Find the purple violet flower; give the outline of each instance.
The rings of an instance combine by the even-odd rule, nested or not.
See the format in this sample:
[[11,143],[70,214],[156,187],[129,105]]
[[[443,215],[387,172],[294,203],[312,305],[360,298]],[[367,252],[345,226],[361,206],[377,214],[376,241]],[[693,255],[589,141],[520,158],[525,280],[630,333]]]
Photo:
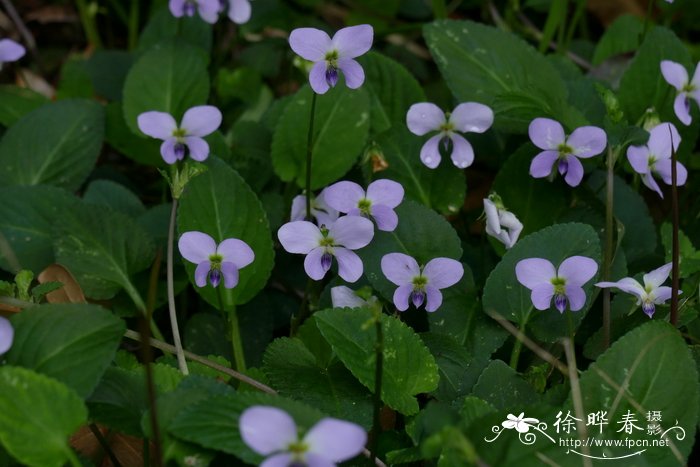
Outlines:
[[369,244],[374,234],[374,227],[371,221],[362,217],[352,216],[345,216],[328,225],[323,225],[319,227],[309,221],[296,221],[285,224],[278,231],[278,237],[284,249],[290,253],[305,254],[304,268],[308,276],[315,280],[321,280],[330,268],[332,263],[332,259],[335,255],[338,262],[338,271],[341,278],[348,282],[356,282],[363,273],[363,263],[357,254],[351,251],[362,248]]
[[198,287],[206,287],[207,279],[214,288],[218,286],[223,275],[225,289],[235,288],[239,280],[239,270],[253,262],[255,256],[253,251],[245,241],[234,238],[226,239],[217,245],[212,237],[202,232],[194,231],[184,232],[179,240],[178,245],[181,255],[188,261],[197,264],[195,272],[195,282]]
[[556,271],[551,261],[540,258],[532,258],[524,259],[518,262],[515,269],[517,280],[523,285],[532,291],[531,299],[535,308],[542,311],[549,309],[553,298],[555,306],[562,314],[568,306],[571,311],[578,311],[584,307],[586,300],[586,295],[582,287],[587,282],[594,277],[598,269],[597,263],[591,258],[580,256],[573,256],[564,260]]
[[313,28],[299,28],[292,31],[289,38],[289,42],[293,51],[304,59],[314,62],[309,77],[309,81],[312,88],[317,94],[323,94],[338,83],[339,71],[342,71],[347,86],[352,89],[358,88],[364,83],[365,75],[362,66],[354,59],[364,54],[370,50],[373,40],[373,27],[367,24],[343,28],[336,32],[332,39],[323,31]]
[[192,17],[196,11],[203,20],[212,24],[217,21],[220,9],[220,4],[219,0],[169,0],[169,8],[172,15],[178,18],[185,16]]
[[512,212],[506,210],[500,197],[495,194],[491,194],[488,199],[483,199],[486,219],[486,233],[494,237],[504,244],[506,249],[510,249],[518,239],[523,227],[523,225]]
[[547,118],[536,118],[529,124],[529,135],[532,142],[539,148],[544,150],[532,159],[529,174],[535,178],[542,178],[550,176],[553,172],[555,165],[560,174],[564,176],[566,183],[573,187],[579,186],[584,174],[584,169],[579,159],[592,157],[602,153],[607,144],[607,138],[605,133],[602,129],[592,126],[579,127],[567,137],[561,124],[554,120]]
[[26,49],[20,44],[10,39],[2,39],[0,42],[0,71],[4,63],[13,62],[18,60],[25,55]]
[[284,411],[275,407],[265,406],[254,406],[244,410],[239,419],[239,428],[242,439],[252,450],[261,455],[268,456],[260,467],[287,467],[291,466],[332,467],[341,462],[351,459],[361,453],[367,441],[367,434],[363,428],[353,423],[333,418],[323,418],[308,430],[303,439],[299,437],[298,428],[292,417]]
[[689,80],[689,76],[687,71],[683,65],[669,60],[663,60],[660,64],[661,71],[665,80],[677,90],[677,94],[674,103],[674,110],[677,117],[685,126],[690,125],[692,121],[690,113],[690,98],[694,99],[700,106],[700,62],[696,67],[692,80]]
[[425,303],[425,309],[429,312],[434,312],[441,306],[443,298],[440,290],[456,284],[462,277],[464,273],[464,268],[460,262],[449,258],[434,258],[421,268],[413,257],[400,253],[390,253],[382,257],[381,264],[381,269],[388,280],[399,286],[393,296],[393,301],[398,311],[404,311],[408,309],[410,299],[414,306],[418,308]]
[[219,0],[221,5],[219,11],[224,11],[228,5],[228,16],[230,20],[237,24],[243,24],[249,21],[252,11],[251,5],[249,0]]
[[[670,123],[662,123],[649,130],[650,136],[646,146],[630,146],[627,151],[627,157],[633,169],[642,176],[642,181],[644,185],[658,193],[663,199],[663,194],[658,184],[652,175],[655,173],[661,176],[662,180],[668,185],[672,184],[671,172],[672,168],[672,151],[677,151],[681,138],[675,126]],[[681,186],[686,183],[688,173],[686,168],[677,160],[677,185]]]
[[[311,215],[316,219],[317,225],[329,225],[336,221],[339,217],[339,212],[328,205],[325,198],[326,188],[320,194],[311,200]],[[293,198],[291,210],[290,221],[296,221],[305,220],[306,214],[306,195],[298,195]]]
[[2,355],[8,351],[11,347],[13,342],[14,334],[14,330],[9,320],[1,316],[0,317],[0,355]]
[[326,203],[334,209],[350,216],[357,216],[372,217],[375,221],[379,230],[386,231],[394,231],[398,224],[398,217],[394,209],[403,201],[404,190],[401,184],[387,179],[380,179],[369,184],[366,193],[358,183],[347,181],[338,182],[324,189]]
[[431,137],[422,147],[420,154],[420,159],[427,167],[434,169],[440,164],[441,158],[439,146],[441,141],[445,152],[449,151],[451,146],[451,159],[455,166],[462,169],[470,166],[474,159],[474,152],[470,143],[458,133],[466,133],[471,132],[482,133],[489,129],[493,123],[494,117],[493,111],[488,107],[479,103],[470,102],[460,104],[451,112],[445,113],[433,103],[416,103],[409,108],[406,119],[407,126],[412,133],[421,136],[434,131],[439,133]]
[[661,285],[668,279],[672,266],[672,262],[667,264],[648,273],[643,276],[644,287],[636,280],[630,277],[623,278],[616,282],[601,282],[594,284],[598,287],[603,288],[614,287],[637,297],[637,305],[641,304],[643,312],[651,319],[655,311],[655,305],[664,304],[667,300],[671,298],[672,292],[671,287]]
[[202,137],[214,132],[220,125],[222,120],[222,114],[216,107],[206,105],[193,107],[186,111],[179,127],[171,115],[165,112],[151,111],[140,114],[137,120],[139,128],[146,135],[163,140],[160,150],[162,156],[166,163],[171,164],[183,159],[188,152],[194,161],[203,161],[209,156],[209,145]]

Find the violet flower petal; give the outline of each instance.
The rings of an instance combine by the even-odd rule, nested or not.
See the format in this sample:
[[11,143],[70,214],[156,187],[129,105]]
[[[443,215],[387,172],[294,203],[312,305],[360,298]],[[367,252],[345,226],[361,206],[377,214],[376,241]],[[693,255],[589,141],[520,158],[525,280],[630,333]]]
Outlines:
[[9,320],[1,316],[0,317],[0,355],[6,353],[11,347],[13,343],[14,335],[14,330]]
[[516,265],[515,271],[517,279],[520,283],[531,290],[535,287],[542,284],[551,284],[550,280],[556,276],[556,271],[553,264],[548,260],[541,258],[529,258],[519,261]]
[[559,122],[548,118],[536,118],[530,123],[528,132],[531,140],[538,148],[545,150],[557,150],[559,145],[565,143],[565,139],[566,139],[563,127]]
[[533,304],[536,309],[541,311],[548,310],[551,306],[552,297],[554,296],[554,286],[550,283],[539,283],[531,289],[531,300]]
[[198,6],[197,10],[201,18],[206,22],[212,24],[216,23],[218,19],[219,14],[220,6],[219,0],[198,0],[197,4]]
[[185,143],[189,150],[189,155],[191,159],[196,161],[201,162],[207,159],[209,154],[209,146],[207,142],[200,137],[194,136],[189,136],[185,138]]
[[657,192],[662,199],[664,198],[663,194],[658,184],[651,174],[651,172],[647,173],[641,177],[641,179],[644,185],[653,190]]
[[543,178],[548,176],[551,174],[553,165],[558,158],[558,151],[546,150],[535,156],[531,162],[530,169],[530,175],[535,178]]
[[634,295],[639,299],[643,298],[646,293],[645,289],[639,282],[632,278],[623,278],[616,282],[599,282],[595,284],[596,287],[605,288],[617,288],[624,292]]
[[173,132],[177,129],[177,124],[174,118],[169,113],[154,111],[148,111],[140,114],[137,118],[137,123],[140,130],[145,134],[151,137],[163,140],[173,137]]
[[361,453],[367,441],[367,435],[364,429],[357,424],[333,418],[324,418],[314,425],[304,437],[303,442],[309,446],[309,453],[318,454],[331,461],[338,463],[351,459]]
[[690,111],[688,103],[688,96],[685,92],[680,92],[676,97],[674,101],[674,111],[677,117],[684,125],[689,126],[692,122],[692,116],[690,115]]
[[266,458],[264,462],[260,464],[260,467],[288,467],[294,465],[293,458],[292,454],[285,452]]
[[324,191],[324,199],[327,204],[338,211],[343,213],[347,213],[358,206],[359,201],[365,198],[365,192],[359,184],[348,181],[341,181],[327,187]]
[[593,126],[583,126],[574,130],[567,140],[567,145],[573,149],[573,154],[579,158],[588,158],[601,154],[607,145],[607,137],[605,131],[600,128]]
[[217,253],[222,256],[224,262],[232,262],[239,270],[252,263],[255,257],[254,252],[247,243],[239,239],[233,238],[229,238],[220,243],[217,248]]
[[586,295],[582,287],[574,285],[568,285],[568,283],[565,287],[565,291],[569,304],[569,309],[572,311],[578,311],[582,309],[585,304],[586,300]]
[[452,152],[450,157],[454,165],[459,168],[462,169],[469,167],[474,161],[474,152],[470,143],[462,136],[456,133],[451,133],[450,138],[453,144]]
[[278,451],[285,451],[290,444],[298,441],[297,428],[295,422],[285,411],[274,407],[260,406],[254,406],[245,410],[239,417],[239,427],[242,440],[254,451],[262,455],[268,455]]
[[337,31],[333,37],[332,42],[332,47],[338,51],[338,55],[340,59],[350,58],[349,59],[358,57],[368,52],[371,48],[373,40],[373,29],[371,25],[365,24],[343,28]]
[[478,103],[470,102],[459,104],[451,113],[449,120],[457,130],[463,133],[469,132],[482,133],[486,131],[492,126],[494,119],[494,113],[488,106]]
[[[298,195],[293,198],[291,208],[290,221],[303,221],[306,216],[306,199],[305,195]],[[313,207],[312,209],[312,215],[313,213]]]
[[598,265],[593,259],[582,256],[573,256],[564,260],[561,264],[558,269],[557,277],[565,279],[567,285],[581,286],[583,285],[594,277],[598,270]]
[[681,141],[681,137],[676,127],[671,123],[666,122],[658,125],[650,130],[650,136],[647,145],[650,153],[658,160],[667,159],[671,159],[672,155],[672,148],[677,152]]
[[439,150],[439,144],[443,137],[442,133],[432,137],[425,142],[421,149],[420,156],[421,161],[429,168],[434,169],[439,165],[441,160],[441,156]]
[[501,233],[501,229],[498,210],[494,202],[487,198],[483,199],[486,224],[486,231],[491,235],[496,236]]
[[378,204],[371,206],[371,214],[376,223],[378,230],[390,232],[395,230],[398,225],[398,216],[394,210],[386,205]]
[[184,115],[180,127],[184,130],[188,136],[196,136],[203,137],[212,133],[218,129],[222,121],[222,114],[217,107],[206,105],[189,108]]
[[345,307],[350,308],[357,308],[365,306],[366,302],[361,298],[351,289],[345,286],[337,286],[331,288],[331,300],[334,308],[341,308]]
[[212,237],[205,233],[197,231],[189,231],[182,234],[178,241],[178,248],[183,258],[190,262],[197,264],[209,260],[210,256],[215,254],[217,250],[217,246],[215,241]]
[[325,32],[315,28],[297,28],[290,33],[289,40],[290,46],[295,53],[305,59],[314,62],[325,61],[326,53],[331,49],[332,45],[331,39]]
[[[672,164],[672,160],[667,159],[656,162],[655,167],[656,172],[661,176],[663,180],[666,184],[671,185],[672,183],[672,174],[671,170]],[[680,162],[676,161],[677,181],[677,185],[680,186],[684,185],[686,183],[688,174],[687,170]]]
[[381,260],[381,269],[386,278],[395,285],[402,286],[406,284],[411,284],[413,278],[419,276],[421,272],[418,264],[414,258],[402,253],[390,253],[383,256]]
[[634,171],[640,174],[645,174],[649,172],[649,165],[648,161],[650,156],[649,150],[647,146],[629,146],[627,152],[627,158]]
[[405,194],[403,186],[399,183],[388,179],[378,179],[368,185],[366,197],[376,204],[381,204],[393,208],[397,207],[403,200],[404,194]]
[[409,299],[413,291],[413,285],[409,284],[403,284],[396,289],[393,295],[393,302],[397,309],[402,312],[407,310],[409,306]]
[[[656,289],[654,303],[657,304],[663,304],[672,297],[672,288],[667,286],[661,286]],[[679,289],[679,294],[682,293]]]
[[425,308],[427,312],[434,312],[441,306],[443,299],[442,294],[438,288],[430,285],[425,286],[426,299],[426,303]]
[[252,9],[249,0],[229,0],[228,16],[230,20],[237,24],[243,24],[249,21],[252,13]]
[[10,39],[2,39],[0,42],[0,64],[9,62],[13,62],[18,60],[25,55],[26,49],[20,44]]
[[184,15],[184,9],[186,0],[169,0],[169,9],[171,13],[174,17],[179,18]]
[[228,289],[235,288],[239,281],[239,270],[236,264],[230,261],[224,261],[221,265],[221,272],[224,277],[224,287]]
[[428,279],[428,285],[440,289],[452,286],[458,282],[462,277],[464,273],[463,265],[459,261],[448,258],[434,258],[427,263],[423,270],[423,276]]
[[338,262],[338,273],[341,278],[347,282],[352,283],[356,282],[362,275],[363,271],[363,265],[362,261],[356,253],[348,249],[340,247],[336,247],[334,250],[334,254]]
[[169,164],[173,164],[178,161],[178,156],[175,151],[175,147],[178,143],[175,137],[169,137],[161,144],[160,149],[161,155],[165,162]]
[[295,221],[284,224],[278,231],[278,238],[283,247],[287,252],[301,254],[306,254],[319,246],[319,242],[323,237],[318,227],[313,223],[306,221]]
[[441,126],[445,124],[446,120],[444,112],[437,106],[431,103],[415,103],[409,109],[406,118],[406,123],[409,130],[415,135],[422,136],[430,132],[439,130]]
[[363,68],[357,61],[349,58],[342,58],[338,60],[338,68],[343,74],[345,78],[345,83],[348,88],[353,89],[357,89],[364,83],[365,75]]
[[195,283],[198,287],[202,287],[206,286],[209,273],[211,269],[211,264],[209,260],[206,260],[198,263],[194,273]]
[[664,60],[660,62],[661,73],[666,81],[679,91],[688,83],[688,73],[684,66],[678,63],[668,60]]
[[304,467],[335,467],[338,465],[334,462],[333,462],[322,455],[311,452],[309,452],[305,455],[304,462]]
[[319,61],[314,64],[311,70],[309,75],[309,79],[310,85],[313,91],[318,94],[324,94],[331,88],[326,79],[327,62],[323,61]]
[[323,257],[326,253],[325,249],[321,247],[317,247],[310,251],[307,255],[304,261],[304,268],[308,276],[312,279],[317,281],[323,279],[328,270],[323,266]]
[[343,246],[351,250],[359,249],[368,245],[372,239],[374,234],[374,226],[371,221],[363,217],[350,216],[346,216],[340,218],[328,227],[329,231],[329,237],[333,238],[336,245]]
[[668,263],[646,274],[644,274],[643,278],[645,286],[650,286],[655,289],[659,287],[668,279],[672,269],[672,263]]
[[582,180],[584,173],[584,169],[582,164],[576,156],[571,155],[566,157],[567,166],[567,170],[566,174],[564,178],[567,184],[573,187],[578,186]]

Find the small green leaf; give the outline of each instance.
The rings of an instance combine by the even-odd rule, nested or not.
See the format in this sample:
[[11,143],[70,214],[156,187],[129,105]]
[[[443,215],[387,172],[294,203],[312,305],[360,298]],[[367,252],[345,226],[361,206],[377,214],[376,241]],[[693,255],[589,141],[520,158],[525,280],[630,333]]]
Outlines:
[[10,85],[0,85],[0,124],[8,127],[12,125],[26,114],[49,102],[46,97],[29,89]]
[[31,289],[31,295],[35,302],[39,302],[49,293],[62,288],[63,287],[63,283],[56,281],[51,281],[40,284],[36,286]]
[[107,180],[95,180],[89,184],[83,196],[83,200],[90,204],[105,206],[122,213],[132,218],[136,218],[145,213],[146,209],[141,201],[132,191],[120,184]]
[[30,301],[30,296],[29,289],[34,278],[34,274],[28,270],[21,270],[16,274],[14,279],[17,289],[17,298],[24,301]]

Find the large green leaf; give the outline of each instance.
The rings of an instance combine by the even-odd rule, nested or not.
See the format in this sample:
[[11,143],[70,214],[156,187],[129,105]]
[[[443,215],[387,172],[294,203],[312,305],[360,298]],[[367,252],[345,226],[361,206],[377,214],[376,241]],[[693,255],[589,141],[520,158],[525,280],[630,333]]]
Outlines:
[[212,26],[203,20],[196,14],[192,17],[184,16],[180,18],[175,18],[167,7],[163,6],[153,14],[141,33],[138,45],[138,50],[146,50],[150,47],[160,43],[175,39],[179,39],[188,44],[200,48],[209,54],[212,43]]
[[87,304],[53,304],[32,307],[13,317],[12,324],[16,331],[13,346],[7,356],[9,364],[32,369],[63,382],[83,397],[91,393],[115,355],[125,329],[123,321],[99,306]]
[[145,213],[146,209],[142,202],[134,193],[124,186],[109,180],[95,180],[89,184],[83,196],[83,200],[90,204],[105,206],[134,218],[137,218]]
[[[384,339],[383,354],[382,400],[389,406],[406,415],[417,413],[419,408],[415,395],[432,391],[437,388],[439,378],[437,365],[433,357],[415,332],[405,324],[396,318],[382,314],[381,318]],[[373,320],[373,312],[365,308],[353,309],[337,308],[320,311],[314,315],[319,329],[338,357],[360,382],[373,391],[375,382],[375,355],[376,331],[374,326],[368,325]]]
[[45,105],[27,114],[11,127],[0,142],[0,165],[4,168],[0,173],[0,185],[28,185],[49,184],[72,190],[79,188],[94,166],[102,146],[104,130],[104,115],[100,104],[86,100],[70,99]]
[[0,440],[5,449],[22,464],[39,467],[59,467],[75,456],[68,444],[68,437],[87,421],[87,411],[83,402],[73,390],[53,379],[24,368],[6,366],[0,368]]
[[442,20],[424,26],[424,36],[434,58],[453,95],[460,101],[474,101],[489,105],[495,112],[495,127],[511,131],[524,132],[532,119],[538,117],[551,117],[572,128],[586,123],[582,115],[567,104],[567,89],[561,77],[553,66],[540,53],[513,34],[499,29],[470,21]]
[[628,14],[625,14],[618,17],[612,24],[608,26],[597,45],[593,57],[592,61],[594,65],[599,65],[604,61],[617,55],[635,51],[639,45],[639,37],[642,32],[644,27],[642,19]]
[[518,282],[515,272],[516,264],[521,260],[528,258],[543,258],[549,260],[557,268],[565,258],[577,255],[588,257],[600,264],[601,260],[600,242],[596,231],[587,224],[569,223],[551,226],[529,235],[519,241],[505,255],[489,276],[484,287],[483,300],[484,311],[488,313],[495,312],[520,325],[527,323],[527,332],[532,332],[538,338],[552,342],[569,335],[579,325],[592,303],[593,284],[597,276],[593,278],[583,287],[587,294],[586,303],[581,311],[573,312],[568,310],[561,314],[552,306],[549,310],[541,311],[535,310],[532,304],[530,290]]
[[8,85],[0,85],[0,124],[6,126],[10,126],[26,114],[43,105],[49,102],[47,98],[29,89]]
[[[265,285],[272,269],[274,256],[272,241],[265,212],[259,200],[242,178],[231,167],[211,156],[207,162],[208,170],[191,181],[183,194],[178,211],[178,231],[180,235],[188,231],[202,231],[213,237],[217,244],[228,238],[239,238],[251,247],[255,254],[255,262],[240,270],[239,284],[233,289],[220,288],[225,305],[228,310],[235,304],[242,304],[253,298]],[[209,285],[195,289],[213,306],[218,307],[217,290]],[[197,265],[184,261],[191,282],[194,284],[194,272]]]
[[[65,190],[49,186],[15,186],[0,188],[0,198],[7,201],[0,204],[0,231],[6,240],[14,258],[8,257],[7,252],[4,248],[0,248],[0,268],[13,272],[18,268],[25,268],[38,273],[54,261],[53,247],[52,243],[54,222],[62,220],[65,215],[75,210],[79,204],[79,200]],[[15,258],[19,264],[13,264]]]
[[107,144],[127,157],[141,164],[157,166],[164,166],[165,163],[160,153],[160,149],[161,141],[153,138],[144,138],[133,133],[131,129],[126,123],[121,102],[110,102],[105,108],[106,121],[105,138]]
[[[365,89],[351,90],[344,86],[337,86],[325,94],[317,96],[314,124],[312,172],[311,185],[313,189],[322,187],[345,175],[353,166],[361,155],[366,143],[370,121],[369,98]],[[301,88],[286,107],[273,135],[272,148],[272,158],[274,170],[283,181],[294,181],[301,187],[305,186],[307,142],[313,91],[308,85]]]
[[125,121],[134,133],[141,135],[137,122],[138,115],[147,111],[160,111],[172,114],[177,121],[181,119],[185,111],[194,106],[206,104],[209,93],[209,82],[206,59],[201,50],[181,41],[173,41],[153,46],[138,59],[127,75],[123,93],[123,108]]
[[264,358],[264,370],[270,379],[271,385],[280,391],[281,395],[302,401],[325,412],[334,417],[351,421],[368,428],[372,425],[372,396],[337,359],[327,365],[320,365],[313,353],[299,339],[281,338],[271,343],[266,350]]
[[108,368],[95,390],[91,393],[87,401],[90,412],[91,419],[118,431],[135,436],[143,436],[141,428],[141,419],[148,409],[148,395],[146,391],[146,380],[141,367],[136,370],[129,370],[112,366]]
[[122,213],[105,209],[97,205],[83,204],[78,211],[72,213],[58,225],[54,239],[54,248],[57,261],[67,267],[73,274],[88,297],[96,299],[108,299],[113,297],[123,287],[139,309],[146,309],[130,279],[131,275],[145,269],[150,265],[155,253],[152,240],[138,223]]

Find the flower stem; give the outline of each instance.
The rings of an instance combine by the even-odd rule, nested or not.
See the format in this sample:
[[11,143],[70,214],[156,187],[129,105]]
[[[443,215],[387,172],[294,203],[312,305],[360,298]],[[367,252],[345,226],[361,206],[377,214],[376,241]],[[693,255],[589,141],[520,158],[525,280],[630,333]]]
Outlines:
[[240,330],[236,309],[226,311],[224,307],[222,293],[220,287],[217,287],[217,296],[221,313],[227,316],[229,322],[231,334],[231,339],[233,359],[235,368],[238,372],[246,372],[246,366]]
[[436,19],[446,19],[448,15],[447,14],[447,9],[445,0],[432,0],[432,7],[435,20]]
[[382,387],[383,367],[383,348],[384,344],[383,333],[382,314],[381,310],[377,310],[375,318],[376,339],[375,350],[375,379],[373,403],[373,426],[372,431],[373,435],[371,451],[374,460],[376,461],[378,440],[379,434],[381,431],[381,419],[380,419],[382,403],[381,391]]
[[518,364],[522,347],[523,341],[525,337],[525,332],[526,326],[533,309],[532,305],[525,315],[525,317],[521,323],[518,329],[518,335],[514,337],[516,338],[511,354],[510,363],[511,368],[517,371]]
[[649,29],[652,11],[655,0],[648,0],[647,9],[646,14],[644,20],[643,30],[639,37],[638,45],[641,45],[643,43],[647,33]]
[[317,94],[312,91],[312,97],[310,115],[309,128],[307,138],[307,147],[306,170],[305,190],[306,208],[306,220],[311,220],[311,179],[313,144],[313,135]]
[[[614,174],[613,172],[615,160],[613,149],[608,147],[606,191],[605,240],[603,278],[604,281],[609,281],[610,277],[613,255],[613,226],[614,220],[613,215],[614,189]],[[606,349],[610,346],[611,330],[611,296],[609,288],[603,288],[603,348]]]
[[672,286],[671,305],[670,322],[673,326],[677,326],[678,322],[679,288],[679,215],[677,181],[677,155],[673,145],[673,136],[669,125],[669,131],[671,135],[672,164],[671,169],[671,182],[672,220]]
[[167,290],[169,314],[174,343],[177,351],[177,358],[180,371],[185,375],[189,374],[187,364],[184,355],[180,335],[175,304],[174,288],[173,259],[175,224],[178,203],[177,199],[173,199],[169,227],[167,249]]
[[95,20],[95,16],[97,11],[97,5],[92,4],[88,5],[85,0],[76,0],[76,3],[80,19],[89,44],[93,48],[98,49],[102,47],[102,43],[99,34]]
[[129,50],[135,49],[138,41],[139,31],[139,0],[131,0],[130,10],[129,14],[128,31],[128,44]]

